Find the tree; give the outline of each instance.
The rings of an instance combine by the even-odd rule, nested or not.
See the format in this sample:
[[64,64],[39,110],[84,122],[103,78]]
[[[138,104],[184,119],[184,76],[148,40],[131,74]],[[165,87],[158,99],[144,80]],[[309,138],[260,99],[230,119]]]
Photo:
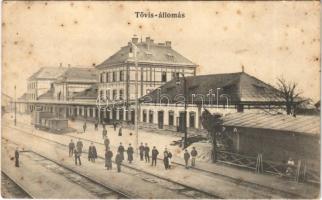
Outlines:
[[206,108],[203,112],[201,116],[201,120],[203,127],[207,130],[210,137],[211,137],[212,143],[212,158],[213,162],[216,162],[217,158],[217,142],[216,133],[221,131],[221,128],[223,121],[221,118],[222,117],[220,114],[214,113],[216,114],[211,114]]
[[297,83],[289,81],[288,83],[284,78],[278,78],[277,81],[277,87],[279,91],[278,96],[283,99],[284,99],[285,102],[286,112],[288,115],[292,114],[292,110],[294,115],[295,114],[294,111],[296,108],[296,106],[309,100],[300,98],[300,94],[302,94],[298,91],[298,87]]

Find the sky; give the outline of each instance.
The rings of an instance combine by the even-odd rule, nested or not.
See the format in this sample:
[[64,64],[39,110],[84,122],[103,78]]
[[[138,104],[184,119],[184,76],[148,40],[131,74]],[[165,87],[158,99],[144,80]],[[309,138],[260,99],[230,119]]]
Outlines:
[[[101,63],[129,42],[132,36],[136,33],[140,38],[151,37],[156,42],[172,41],[172,47],[177,51],[198,65],[198,74],[207,74],[240,72],[243,65],[246,72],[272,85],[276,85],[277,78],[284,77],[284,79],[298,83],[298,89],[302,92],[303,96],[311,98],[315,101],[320,100],[320,1],[239,2],[235,1],[228,2],[118,2],[84,1],[80,2],[54,1],[9,2],[3,1],[2,6],[2,92],[14,97],[14,85],[17,85],[17,96],[22,95],[27,89],[27,79],[41,67],[49,66],[58,67],[60,63],[73,66],[90,67]],[[159,12],[184,13],[185,18],[137,18],[134,12],[141,12],[158,14]]]

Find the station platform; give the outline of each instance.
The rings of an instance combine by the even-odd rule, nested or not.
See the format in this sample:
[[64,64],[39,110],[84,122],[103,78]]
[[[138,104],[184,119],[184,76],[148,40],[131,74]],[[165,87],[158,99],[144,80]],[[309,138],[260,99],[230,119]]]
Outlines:
[[[320,194],[320,188],[314,185],[303,183],[299,183],[287,180],[280,177],[264,174],[257,174],[253,172],[219,164],[200,162],[195,163],[197,170],[193,169],[186,169],[183,167],[184,161],[180,155],[183,151],[175,147],[165,146],[174,153],[173,162],[181,165],[174,165],[171,170],[165,170],[162,161],[158,159],[157,167],[153,167],[148,163],[141,161],[135,155],[133,164],[129,164],[124,160],[124,165],[144,170],[149,173],[158,176],[197,188],[204,191],[216,194],[225,198],[318,198]],[[99,156],[103,157],[104,150],[101,126],[96,132],[93,124],[88,123],[86,132],[81,134],[72,133],[61,135],[53,134],[38,130],[30,129],[34,134],[68,145],[71,138],[76,142],[78,138],[81,138],[84,144],[84,149],[86,152],[91,140],[99,144],[95,144],[98,151]],[[140,131],[140,141],[149,143],[150,148],[156,145],[160,153],[158,157],[162,159],[163,146],[178,138],[159,135],[152,133],[147,133]],[[111,141],[111,145],[112,151],[116,153],[117,147],[121,141],[126,149],[128,143],[133,143],[135,140],[134,136],[129,136],[132,130],[123,129],[123,136],[118,136],[118,128],[115,132],[111,126],[108,126],[108,136]],[[82,129],[82,122],[75,122],[71,124],[74,128]],[[256,191],[256,185],[265,188],[266,192]],[[226,178],[236,180],[235,182],[227,181]],[[209,172],[213,174],[217,177],[209,176]],[[69,153],[68,152],[67,146],[65,154]],[[223,178],[221,180],[218,176]],[[127,157],[125,154],[125,160]]]

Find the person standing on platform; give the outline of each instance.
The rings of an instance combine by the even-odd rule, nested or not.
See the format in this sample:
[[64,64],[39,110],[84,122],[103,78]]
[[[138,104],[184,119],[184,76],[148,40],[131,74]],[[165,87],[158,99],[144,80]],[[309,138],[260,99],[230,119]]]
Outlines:
[[117,171],[120,172],[121,172],[121,164],[123,160],[121,156],[120,152],[117,152],[115,159],[115,163],[117,164]]
[[169,150],[168,152],[168,169],[171,169],[172,161],[172,154]]
[[145,149],[143,144],[142,142],[139,148],[140,158],[141,161],[143,161],[144,149]]
[[125,149],[123,145],[122,144],[121,142],[120,145],[118,148],[118,152],[120,153],[120,156],[123,162],[124,159],[124,153]]
[[118,136],[122,136],[122,126],[120,126]]
[[169,165],[168,152],[166,147],[165,150],[163,154],[164,155],[163,162],[164,160],[164,164],[166,171],[169,167]]
[[195,165],[196,155],[197,157],[198,153],[196,149],[195,148],[194,146],[191,152],[191,158],[192,156],[191,164],[193,168]]
[[76,145],[77,150],[80,155],[82,152],[83,144],[81,140],[79,139]]
[[116,122],[113,122],[113,127],[115,132],[117,127],[117,126]]
[[106,170],[111,170],[112,168],[112,160],[113,154],[109,147],[108,148],[105,153],[105,167],[108,169]]
[[80,156],[81,158],[81,153],[77,151],[79,150],[75,149],[74,151],[75,161],[75,165],[77,165],[77,160],[80,166],[81,165],[81,161]]
[[72,157],[73,155],[74,150],[75,148],[75,144],[71,138],[71,140],[69,144],[69,157]]
[[131,145],[130,143],[129,146],[127,150],[128,160],[129,163],[131,164],[133,160],[133,155],[134,151],[132,146]]
[[152,150],[152,167],[154,163],[155,167],[157,162],[157,157],[159,153],[155,146],[154,146]]
[[15,167],[20,167],[19,162],[19,151],[18,147],[16,147],[15,154]]
[[149,155],[150,149],[147,143],[145,145],[144,152],[145,156],[145,160],[146,162],[150,162],[150,158]]
[[92,162],[95,162],[95,160],[97,157],[97,153],[96,148],[93,143],[93,141],[89,147],[88,154],[88,160]]
[[98,129],[98,121],[95,121],[94,128],[97,132]]
[[104,126],[102,133],[102,137],[104,140],[107,136],[107,130]]
[[109,148],[110,140],[106,137],[104,140],[105,149],[107,150]]
[[85,133],[87,127],[86,122],[86,120],[83,125],[83,132]]
[[187,170],[189,167],[188,168],[188,164],[190,157],[190,155],[187,149],[185,149],[184,158],[185,162],[185,166]]

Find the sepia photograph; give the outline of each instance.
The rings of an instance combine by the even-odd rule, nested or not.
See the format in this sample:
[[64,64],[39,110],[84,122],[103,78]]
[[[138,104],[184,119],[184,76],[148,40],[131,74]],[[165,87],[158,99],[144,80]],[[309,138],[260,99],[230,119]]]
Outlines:
[[321,94],[320,1],[79,1],[4,1],[2,3],[1,48],[1,197],[7,199],[248,199],[320,199],[320,135],[321,127],[320,98]]

